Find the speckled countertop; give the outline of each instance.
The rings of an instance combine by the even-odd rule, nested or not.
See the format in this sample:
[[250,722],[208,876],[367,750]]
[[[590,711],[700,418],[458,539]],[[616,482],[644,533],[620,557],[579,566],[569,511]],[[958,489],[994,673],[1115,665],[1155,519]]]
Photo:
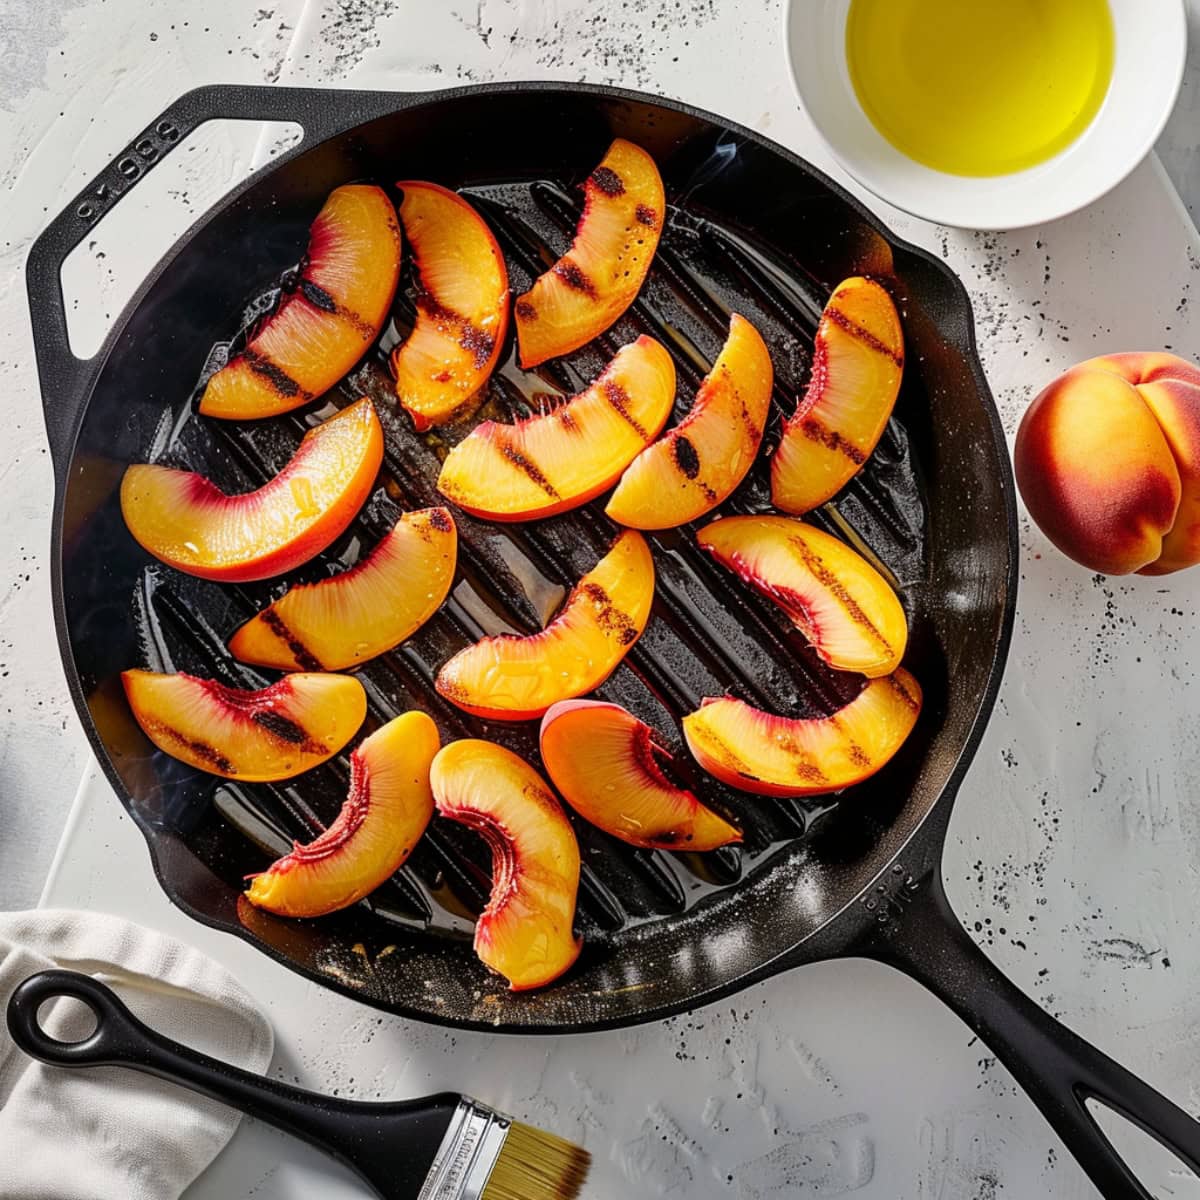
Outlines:
[[[34,904],[86,758],[55,651],[45,566],[51,487],[21,274],[27,246],[44,221],[136,130],[188,86],[220,80],[424,88],[497,78],[582,78],[661,91],[718,110],[789,144],[809,146],[781,61],[779,0],[750,5],[729,0],[278,0],[185,4],[178,0],[0,0],[0,179],[9,195],[0,213],[0,348],[10,426],[0,458],[6,506],[0,544],[0,907]],[[1067,564],[1022,520],[1023,571],[1014,652],[996,714],[954,814],[945,872],[952,901],[991,955],[1041,1002],[1194,1110],[1200,1106],[1200,1021],[1194,1004],[1200,957],[1193,916],[1200,893],[1200,746],[1189,685],[1200,662],[1195,579],[1103,581]],[[1083,1197],[1091,1194],[995,1061],[944,1014],[895,1046],[879,1022],[929,1009],[915,987],[884,994],[866,963],[806,970],[803,992],[772,982],[730,1008],[621,1035],[612,1045],[659,1070],[674,1100],[622,1124],[609,1110],[620,1083],[598,1060],[560,1131],[581,1137],[592,1121],[614,1131],[609,1164],[633,1195],[718,1196],[725,1170],[738,1167],[741,1197],[784,1196],[779,1180],[804,1181],[823,1194],[985,1200],[1001,1195]],[[1002,236],[942,230],[885,212],[900,233],[942,254],[965,280],[975,306],[986,366],[1010,436],[1032,392],[1070,361],[1105,350],[1166,345],[1200,358],[1200,328],[1191,313],[1197,260],[1151,162],[1094,210],[1043,229]],[[92,346],[167,243],[278,141],[222,126],[182,157],[180,173],[149,179],[63,273],[80,346]],[[1189,0],[1194,45],[1181,103],[1158,150],[1194,215],[1200,212],[1200,0]],[[777,1013],[798,1003],[812,1024],[861,1022],[862,1062],[826,1071],[838,1049],[795,1032]],[[923,1115],[912,1117],[921,1148],[894,1183],[855,1154],[894,1168],[893,1125],[909,1097]],[[551,1119],[536,1097],[570,1085],[570,1067],[547,1051],[543,1077],[530,1079],[529,1114]],[[295,1047],[297,1074],[320,1084],[345,1077],[312,1046]],[[799,1104],[811,1119],[777,1146],[752,1132]],[[928,1078],[969,1068],[973,1092],[949,1103]],[[732,1085],[724,1108],[686,1102],[710,1075]],[[812,1154],[831,1145],[848,1155],[819,1188]],[[1200,1189],[1162,1168],[1160,1195],[1200,1197]],[[807,1083],[793,1095],[773,1075],[794,1063]],[[142,859],[136,886],[154,887]],[[707,1143],[734,1130],[718,1152]]]

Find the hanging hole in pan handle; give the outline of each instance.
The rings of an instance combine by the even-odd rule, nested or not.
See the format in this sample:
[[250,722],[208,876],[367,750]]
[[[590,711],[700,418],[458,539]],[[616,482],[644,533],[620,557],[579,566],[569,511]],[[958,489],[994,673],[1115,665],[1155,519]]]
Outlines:
[[[44,1063],[63,1066],[97,1066],[126,1062],[136,1056],[143,1040],[141,1025],[111,989],[90,976],[62,969],[50,969],[31,976],[18,985],[9,1001],[7,1016],[8,1030],[15,1044],[26,1053]],[[48,1002],[62,998],[70,998],[81,1002],[95,1018],[95,1026],[91,1033],[76,1041],[65,1041],[50,1035],[41,1022]]]
[[384,113],[400,109],[418,98],[416,94],[364,92],[263,86],[213,85],[189,91],[151,121],[53,218],[31,248],[26,267],[26,281],[35,350],[51,454],[58,484],[62,485],[82,408],[101,357],[80,358],[71,349],[62,281],[62,266],[69,253],[129,192],[203,124],[218,119],[291,122],[302,126],[302,139],[289,151],[288,158],[310,145]]

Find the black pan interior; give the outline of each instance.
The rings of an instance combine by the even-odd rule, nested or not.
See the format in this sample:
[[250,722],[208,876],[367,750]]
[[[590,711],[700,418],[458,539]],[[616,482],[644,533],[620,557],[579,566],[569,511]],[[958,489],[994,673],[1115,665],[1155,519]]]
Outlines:
[[[63,600],[69,647],[108,772],[148,839],[164,889],[193,916],[246,938],[294,968],[388,1010],[464,1025],[543,1030],[597,1027],[660,1016],[730,990],[787,958],[838,950],[855,930],[830,921],[857,898],[911,838],[966,760],[973,731],[990,703],[1010,595],[1009,476],[990,401],[974,358],[966,295],[941,264],[886,237],[851,202],[805,165],[749,134],[670,107],[597,92],[515,89],[443,96],[371,122],[283,163],[200,226],[136,304],[114,345],[83,419],[62,505]],[[334,392],[308,409],[263,423],[225,423],[196,416],[194,398],[207,364],[268,304],[302,251],[308,225],[330,188],[347,181],[428,178],[463,190],[487,216],[505,251],[515,294],[569,244],[585,175],[617,134],[646,145],[661,166],[671,209],[651,279],[633,309],[596,343],[530,374],[519,371],[509,346],[480,414],[512,418],[583,386],[621,344],[650,331],[674,352],[680,379],[678,416],[721,347],[731,310],[750,317],[770,344],[779,382],[767,448],[803,384],[816,322],[829,291],[845,275],[869,272],[890,287],[905,320],[908,366],[895,418],[865,471],[813,521],[875,555],[895,577],[912,623],[908,664],[924,687],[927,706],[911,742],[880,775],[840,797],[805,803],[748,797],[680,766],[704,799],[744,827],[746,846],[705,855],[636,851],[577,821],[585,867],[577,922],[587,946],[571,975],[541,993],[512,995],[473,958],[469,932],[487,893],[487,853],[473,834],[437,819],[408,865],[365,903],[321,921],[287,921],[252,909],[240,899],[241,881],[297,837],[308,838],[336,813],[348,780],[345,758],[278,786],[217,781],[154,751],[126,710],[117,677],[129,665],[184,670],[255,688],[271,677],[233,662],[223,647],[234,628],[282,590],[281,581],[229,587],[184,577],[149,559],[125,532],[116,498],[127,463],[153,460],[203,471],[228,491],[256,487],[285,464],[306,428],[364,393],[374,397],[388,440],[384,470],[374,496],[347,535],[298,574],[311,580],[349,563],[386,530],[397,509],[434,504],[441,437],[415,434],[392,401],[384,354],[413,317],[408,274],[381,347]],[[644,637],[599,694],[626,705],[680,747],[679,718],[706,696],[727,692],[795,716],[834,710],[855,693],[860,681],[826,670],[777,612],[696,553],[687,528],[652,537],[659,579],[654,614]],[[536,723],[479,722],[442,702],[430,686],[434,672],[457,649],[487,632],[535,629],[617,533],[599,504],[543,522],[503,528],[458,513],[461,563],[450,601],[409,643],[358,672],[370,696],[369,729],[410,706],[431,712],[444,737],[490,736],[536,762]],[[765,456],[723,511],[760,511],[769,505]]]

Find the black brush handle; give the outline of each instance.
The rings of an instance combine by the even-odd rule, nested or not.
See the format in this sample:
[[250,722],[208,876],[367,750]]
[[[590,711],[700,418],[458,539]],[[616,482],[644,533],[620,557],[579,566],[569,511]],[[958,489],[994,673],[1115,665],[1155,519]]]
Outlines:
[[[156,117],[107,164],[49,224],[31,248],[25,271],[35,352],[43,396],[48,439],[57,477],[61,481],[68,461],[81,408],[108,347],[88,360],[75,356],[70,345],[61,276],[63,262],[85,235],[160,163],[205,122],[215,119],[297,122],[304,132],[300,142],[271,168],[320,141],[385,112],[397,110],[419,98],[418,94],[365,92],[259,86],[213,85],[189,91]],[[248,179],[233,194],[250,185]]]
[[1200,1123],[1125,1068],[1053,1018],[1008,979],[975,944],[952,911],[937,869],[924,881],[904,880],[877,909],[880,924],[858,951],[897,968],[924,985],[954,1010],[998,1056],[1042,1112],[1106,1200],[1153,1200],[1105,1135],[1085,1103],[1092,1098],[1124,1117],[1174,1153],[1200,1176]]
[[[67,1067],[124,1066],[173,1082],[269,1123],[329,1153],[353,1169],[383,1197],[417,1197],[461,1097],[450,1093],[404,1103],[352,1102],[299,1089],[242,1070],[163,1037],[137,1019],[111,989],[88,975],[53,968],[34,975],[19,984],[9,1002],[7,1024],[14,1042],[28,1054],[46,1064]],[[39,1010],[49,1000],[68,996],[83,1002],[96,1015],[96,1029],[78,1042],[64,1042],[49,1036],[40,1025]]]

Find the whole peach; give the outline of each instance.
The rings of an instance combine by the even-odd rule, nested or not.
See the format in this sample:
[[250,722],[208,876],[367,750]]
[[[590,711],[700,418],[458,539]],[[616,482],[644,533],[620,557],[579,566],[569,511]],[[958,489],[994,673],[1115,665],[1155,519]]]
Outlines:
[[1015,447],[1016,477],[1027,509],[1045,534],[1063,553],[1091,569],[1108,574],[1163,574],[1200,562],[1200,368],[1168,353],[1124,353],[1087,360],[1056,379],[1035,398],[1022,420]]

